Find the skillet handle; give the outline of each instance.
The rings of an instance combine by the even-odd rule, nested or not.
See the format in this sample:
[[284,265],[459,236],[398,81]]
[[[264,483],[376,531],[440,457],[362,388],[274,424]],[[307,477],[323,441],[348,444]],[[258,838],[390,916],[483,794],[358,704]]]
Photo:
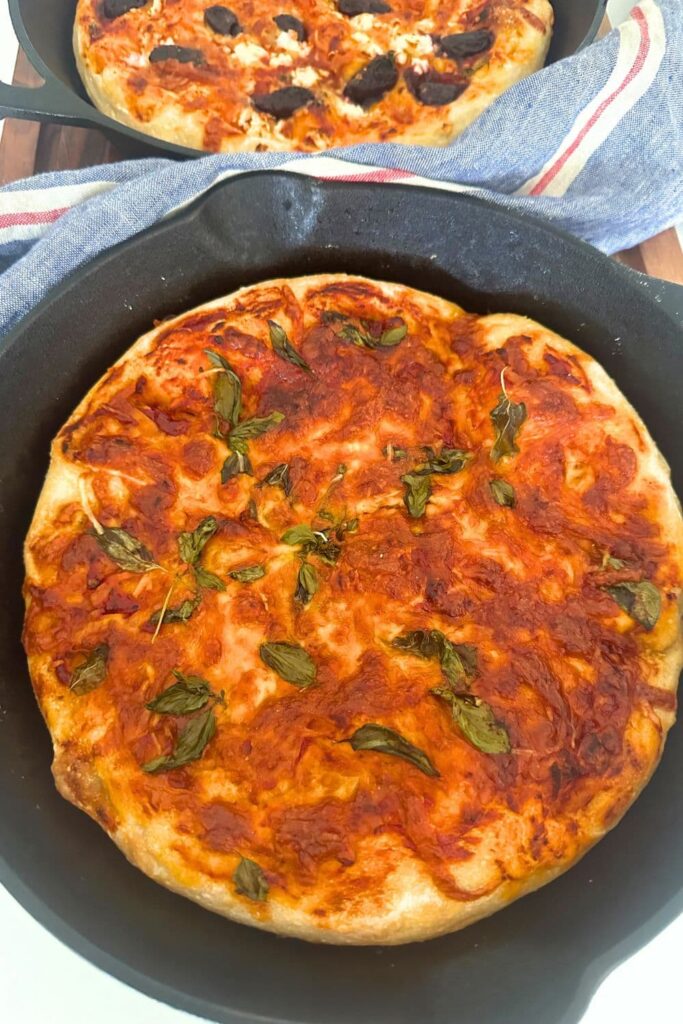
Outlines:
[[51,79],[41,86],[34,88],[30,87],[10,85],[0,82],[0,118],[11,117],[27,120],[50,121],[66,125],[91,126],[96,119],[92,115],[90,106],[67,89],[56,79]]

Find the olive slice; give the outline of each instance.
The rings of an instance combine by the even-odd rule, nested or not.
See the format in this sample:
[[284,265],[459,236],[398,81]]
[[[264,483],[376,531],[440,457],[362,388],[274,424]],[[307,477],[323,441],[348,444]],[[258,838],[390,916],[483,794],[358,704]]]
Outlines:
[[480,54],[490,49],[494,41],[494,34],[486,29],[452,34],[435,38],[437,52],[442,55],[454,60],[460,60]]
[[398,73],[392,55],[381,55],[374,58],[357,72],[346,84],[343,94],[347,100],[366,109],[378,102],[388,92],[393,89],[398,80]]
[[102,7],[102,12],[107,19],[113,20],[133,9],[139,9],[147,4],[150,0],[104,0]]
[[221,5],[214,5],[205,9],[204,16],[204,23],[217,34],[228,36],[236,36],[242,32],[242,28],[236,15],[232,10],[225,6]]
[[307,39],[307,31],[305,25],[299,19],[292,15],[286,14],[281,14],[274,17],[273,20],[280,30],[284,32],[291,31],[295,31],[298,41],[303,42]]
[[311,90],[296,86],[288,86],[269,93],[257,93],[252,96],[252,104],[256,109],[277,119],[283,119],[289,117],[296,111],[314,101],[315,97]]
[[181,63],[193,63],[197,65],[204,63],[204,56],[201,50],[192,48],[169,44],[165,44],[155,47],[151,52],[149,57],[150,63],[155,63],[170,60],[175,60]]
[[458,98],[467,88],[468,83],[455,78],[451,75],[441,74],[432,69],[424,73],[420,73],[411,67],[405,71],[404,77],[409,90],[416,100],[424,105],[431,106],[443,106],[449,104]]
[[381,14],[390,12],[392,8],[385,0],[338,0],[337,5],[339,12],[347,16],[352,17],[365,13],[376,14]]

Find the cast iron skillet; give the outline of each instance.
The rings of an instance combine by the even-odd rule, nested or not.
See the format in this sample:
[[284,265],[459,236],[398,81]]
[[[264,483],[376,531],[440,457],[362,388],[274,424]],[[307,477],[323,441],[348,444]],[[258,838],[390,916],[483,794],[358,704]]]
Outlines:
[[[72,49],[72,33],[76,0],[8,0],[14,27],[20,42],[32,63],[45,80],[45,85],[36,89],[0,84],[0,117],[6,116],[100,128],[123,150],[135,156],[164,155],[183,158],[201,155],[199,151],[158,140],[122,125],[98,111],[88,99],[77,71]],[[604,15],[607,0],[553,0],[556,24],[547,63],[569,56],[593,40]],[[287,2],[283,0],[283,10],[287,10]]]
[[226,921],[165,890],[131,867],[99,827],[56,794],[50,773],[50,744],[32,695],[22,648],[21,545],[46,471],[49,441],[87,389],[152,321],[268,277],[345,270],[425,288],[477,311],[509,310],[537,317],[596,355],[639,410],[671,464],[679,492],[683,487],[683,453],[679,441],[683,331],[659,300],[683,305],[681,294],[654,289],[592,249],[534,220],[512,215],[470,197],[414,187],[319,182],[294,174],[260,172],[227,180],[180,213],[86,266],[46,298],[7,338],[0,352],[0,569],[6,604],[0,623],[0,879],[31,913],[65,942],[101,967],[148,994],[217,1021],[241,1024],[255,1019],[294,1024],[575,1024],[604,973],[651,938],[683,908],[680,868],[683,856],[683,739],[675,728],[653,781],[622,824],[565,877],[462,933],[429,942],[396,948],[333,948],[282,939]]

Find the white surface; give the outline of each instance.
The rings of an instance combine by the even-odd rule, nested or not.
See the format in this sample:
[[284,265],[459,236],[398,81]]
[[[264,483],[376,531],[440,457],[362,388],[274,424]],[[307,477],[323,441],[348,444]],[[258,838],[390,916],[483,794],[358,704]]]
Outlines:
[[[87,963],[56,940],[40,926],[0,887],[0,1018],[8,1024],[170,1024],[196,1024],[197,1018],[157,1003],[118,982]],[[581,1024],[641,1024],[645,1020],[678,1021],[677,984],[683,938],[683,920],[682,916],[651,943],[610,975],[597,992]],[[7,13],[6,0],[0,0],[0,80],[9,81],[13,67],[16,48]],[[610,12],[615,20],[630,9],[632,0],[610,0]],[[539,1020],[528,1024],[546,1024]]]

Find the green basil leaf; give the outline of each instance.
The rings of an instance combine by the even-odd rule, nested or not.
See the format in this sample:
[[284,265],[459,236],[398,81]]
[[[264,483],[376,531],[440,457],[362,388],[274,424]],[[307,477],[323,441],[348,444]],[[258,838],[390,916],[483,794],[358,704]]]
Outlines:
[[239,569],[229,571],[228,575],[234,580],[241,583],[249,583],[260,579],[266,575],[266,570],[265,566],[259,564],[255,564]]
[[324,311],[321,316],[321,320],[324,324],[328,324],[345,321],[349,319],[348,315],[337,311],[329,310],[331,311]]
[[159,714],[165,714],[181,716],[190,714],[195,711],[200,709],[215,695],[209,683],[200,676],[192,675],[185,675],[178,670],[174,670],[174,674],[178,681],[163,691],[155,698],[146,704],[146,708]]
[[194,574],[196,582],[199,588],[221,591],[225,591],[225,583],[219,577],[198,564],[193,567]]
[[108,644],[101,644],[94,648],[87,657],[85,661],[75,668],[71,676],[69,685],[72,692],[80,696],[90,692],[97,688],[104,680],[106,676],[109,648]]
[[389,458],[393,462],[405,460],[408,456],[408,450],[392,445],[387,445],[382,450],[382,454]]
[[515,441],[519,430],[527,417],[527,411],[524,403],[514,403],[507,397],[505,393],[501,392],[497,405],[489,414],[495,430],[495,441],[490,453],[491,460],[497,462],[504,456],[516,454],[520,451]]
[[438,662],[446,679],[454,686],[466,685],[477,674],[477,649],[471,644],[456,644],[451,641],[439,630],[416,630],[400,634],[391,641],[391,645],[398,650],[418,656],[426,660],[434,660]]
[[473,458],[472,453],[463,450],[444,448],[437,454],[433,448],[427,447],[425,451],[426,462],[415,469],[412,473],[422,476],[433,473],[440,474],[454,474],[462,470]]
[[626,568],[627,563],[620,559],[614,557],[609,554],[609,552],[604,552],[601,568],[603,570],[607,569],[618,570]]
[[316,534],[308,524],[300,524],[286,530],[280,538],[281,542],[292,546],[304,543],[311,543],[315,544],[318,538]]
[[192,566],[197,562],[204,547],[208,541],[215,533],[218,528],[218,524],[215,516],[209,516],[200,521],[194,531],[180,533],[178,540],[178,546],[181,560]]
[[413,474],[406,474],[400,478],[405,487],[404,503],[411,517],[416,518],[420,518],[425,512],[426,506],[431,495],[431,484],[429,476],[421,476]]
[[315,567],[309,563],[303,562],[300,568],[297,579],[297,585],[294,596],[294,600],[306,606],[318,590],[318,577]]
[[516,496],[514,488],[510,483],[503,479],[497,478],[489,481],[489,486],[494,499],[498,505],[511,508],[515,507],[516,501]]
[[467,740],[477,749],[484,753],[493,754],[509,753],[511,749],[509,737],[506,729],[495,717],[490,705],[468,693],[455,693],[450,689],[438,688],[432,690],[432,693],[450,705],[453,718]]
[[228,446],[235,452],[245,455],[247,442],[261,436],[269,430],[283,421],[285,415],[277,410],[264,417],[254,417],[242,421],[228,434]]
[[209,708],[203,712],[190,719],[178,736],[173,751],[169,754],[158,757],[144,764],[141,768],[147,773],[154,773],[176,769],[200,758],[216,731],[216,720],[213,708]]
[[148,549],[132,535],[123,529],[116,527],[106,527],[101,532],[91,531],[95,539],[107,556],[124,570],[137,573],[143,573],[160,567],[154,560]]
[[237,475],[243,474],[253,476],[253,469],[248,455],[240,452],[233,452],[224,462],[221,472],[221,483],[224,484]]
[[200,604],[202,599],[200,594],[196,594],[194,598],[186,599],[176,606],[168,607],[163,611],[160,609],[153,613],[149,621],[150,625],[156,626],[161,622],[161,626],[173,623],[186,623]]
[[216,375],[214,383],[214,410],[218,418],[233,427],[237,425],[241,411],[242,389],[240,379],[235,373],[227,360],[222,355],[206,348],[204,352],[214,366],[225,371],[221,374]]
[[259,649],[260,656],[266,665],[274,671],[285,681],[304,689],[315,683],[317,676],[317,668],[311,656],[299,644],[286,642],[268,642],[261,645]]
[[373,751],[398,757],[412,764],[425,774],[432,777],[439,777],[440,774],[424,751],[412,744],[397,732],[384,726],[374,723],[369,723],[362,726],[354,732],[349,741],[354,751]]
[[254,901],[263,902],[267,898],[269,891],[268,883],[260,866],[251,859],[242,857],[233,875],[233,880],[235,884],[235,889],[238,894],[243,895]]
[[393,347],[399,344],[405,338],[408,329],[406,324],[403,323],[392,328],[385,330],[381,335],[379,339],[379,345],[382,347]]
[[603,588],[611,595],[616,602],[632,619],[640,624],[648,631],[652,630],[658,621],[661,609],[661,596],[659,590],[649,581],[632,581],[627,582],[621,582]]
[[325,531],[320,531],[316,533],[316,539],[312,542],[303,544],[303,550],[304,554],[312,554],[318,557],[325,564],[332,566],[336,565],[339,559],[341,553],[341,549],[340,545],[331,540]]
[[277,466],[266,475],[262,481],[262,485],[279,486],[287,497],[291,494],[292,486],[288,463],[282,463]]
[[366,347],[370,348],[374,347],[370,336],[360,331],[357,327],[350,323],[346,323],[338,335],[351,342],[358,347]]
[[282,359],[310,373],[311,369],[310,367],[291,344],[286,333],[282,327],[274,321],[268,320],[271,344],[274,352]]

